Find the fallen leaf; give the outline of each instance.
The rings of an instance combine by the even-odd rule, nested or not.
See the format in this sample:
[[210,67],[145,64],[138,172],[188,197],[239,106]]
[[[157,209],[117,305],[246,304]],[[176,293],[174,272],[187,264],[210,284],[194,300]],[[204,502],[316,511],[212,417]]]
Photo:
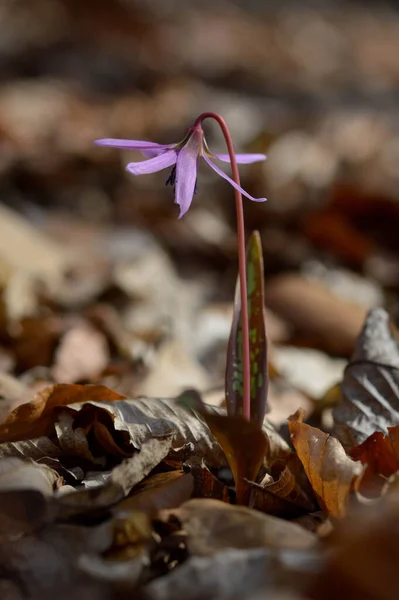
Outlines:
[[380,431],[386,434],[388,429],[399,424],[399,349],[389,324],[389,317],[386,311],[378,307],[369,312],[356,345],[356,349],[349,364],[346,369],[341,387],[342,393],[342,402],[334,408],[333,414],[335,423],[333,432],[349,451],[353,446],[360,444],[376,431]]
[[46,499],[53,495],[56,483],[60,480],[58,473],[44,465],[40,465],[32,461],[25,461],[15,458],[8,458],[0,461],[0,538],[30,532],[45,521],[47,514],[48,503]]
[[316,542],[316,537],[295,524],[257,511],[244,506],[234,506],[214,499],[193,499],[183,504],[180,508],[161,512],[159,517],[166,522],[170,517],[179,521],[183,530],[187,533],[187,546],[191,554],[206,556],[227,548],[259,548],[263,547],[301,549],[311,548]]
[[[268,377],[266,325],[265,321],[264,278],[263,253],[259,232],[254,231],[249,239],[246,250],[246,270],[249,338],[250,348],[250,409],[251,419],[261,427],[263,422],[267,407]],[[232,326],[228,344],[225,383],[227,412],[230,417],[243,416],[243,376],[241,302],[240,283],[239,277],[236,286]]]
[[87,473],[82,483],[87,489],[81,489],[69,494],[61,495],[58,505],[60,514],[64,517],[93,511],[97,508],[101,510],[115,504],[130,493],[133,487],[142,481],[167,455],[170,450],[172,442],[172,435],[162,437],[149,437],[142,445],[140,451],[136,451],[130,458],[126,459],[112,469],[105,471],[95,471]]
[[343,300],[334,294],[323,285],[317,282],[308,280],[299,274],[278,275],[266,282],[265,291],[266,304],[272,310],[295,327],[299,336],[309,345],[323,349],[333,354],[348,355],[353,351],[356,338],[361,328],[366,311],[362,306]]
[[144,587],[147,600],[202,600],[206,598],[210,600],[235,600],[239,599],[258,600],[262,598],[271,597],[275,600],[302,600],[299,596],[280,594],[277,588],[282,582],[287,581],[293,582],[291,587],[301,587],[302,583],[299,572],[301,563],[305,559],[303,551],[299,552],[290,551],[285,560],[284,551],[280,551],[278,555],[273,551],[264,548],[246,550],[230,548],[208,556],[193,556],[177,569],[172,570],[167,576],[158,578]]
[[44,437],[35,438],[30,440],[26,440],[11,442],[7,442],[0,444],[0,459],[2,459],[10,457],[30,459],[37,461],[43,458],[49,457],[58,458],[62,453],[61,448],[53,443],[49,438],[42,436]]
[[255,480],[262,464],[268,458],[269,442],[263,431],[256,422],[247,420],[239,416],[227,416],[210,413],[195,390],[187,390],[177,399],[183,406],[187,406],[202,415],[224,452],[234,477],[237,501],[238,504],[247,504],[249,500],[250,490],[247,482]]
[[134,489],[134,493],[127,498],[121,501],[114,509],[114,513],[119,514],[134,511],[141,511],[152,517],[159,511],[163,509],[170,509],[178,506],[191,497],[193,490],[193,484],[194,480],[192,474],[178,470],[157,474],[145,480]]
[[399,470],[399,426],[392,428],[388,428],[388,435],[384,435],[382,432],[378,431],[373,434],[361,444],[352,448],[350,454],[353,459],[361,462],[366,467],[359,486],[359,492],[366,496],[373,495],[379,495],[384,487],[388,478]]
[[195,456],[184,465],[189,469],[194,481],[193,490],[193,497],[200,498],[210,498],[222,500],[225,502],[229,502],[230,498],[228,488],[226,484],[212,474],[203,460],[197,460]]
[[43,436],[48,436],[52,429],[53,413],[56,407],[93,400],[100,400],[104,402],[112,402],[125,397],[101,385],[81,385],[60,384],[51,386],[40,391],[31,402],[17,407],[0,426],[0,440],[5,441],[15,441]]
[[300,486],[288,465],[280,464],[274,464],[272,468],[272,474],[266,474],[259,484],[250,481],[251,489],[251,501],[250,506],[264,512],[278,516],[289,518],[295,517],[304,512],[311,512],[316,508],[305,492]]
[[322,505],[332,517],[342,518],[345,516],[350,493],[355,483],[360,477],[363,471],[361,463],[355,462],[347,456],[342,446],[338,440],[316,428],[303,423],[298,420],[298,415],[289,418],[289,428],[292,442],[302,463],[313,489]]

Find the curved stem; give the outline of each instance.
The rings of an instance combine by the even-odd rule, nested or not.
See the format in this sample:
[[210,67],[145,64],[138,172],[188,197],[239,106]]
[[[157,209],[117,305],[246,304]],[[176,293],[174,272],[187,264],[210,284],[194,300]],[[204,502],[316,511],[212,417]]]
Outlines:
[[[239,273],[241,304],[242,340],[243,374],[243,417],[250,421],[250,356],[249,333],[247,290],[246,263],[246,250],[245,237],[244,218],[242,196],[240,191],[234,189],[237,220],[238,250]],[[204,112],[196,120],[194,126],[199,125],[207,118],[214,119],[219,124],[225,139],[230,159],[233,179],[240,187],[240,179],[232,139],[229,130],[225,121],[219,114],[212,112]]]

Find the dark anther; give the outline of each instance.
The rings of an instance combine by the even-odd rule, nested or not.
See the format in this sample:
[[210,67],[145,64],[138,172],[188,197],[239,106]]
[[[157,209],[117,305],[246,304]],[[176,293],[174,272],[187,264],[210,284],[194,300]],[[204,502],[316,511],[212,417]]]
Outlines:
[[176,181],[176,166],[173,166],[170,175],[167,180],[165,184],[166,185],[170,185],[174,186]]

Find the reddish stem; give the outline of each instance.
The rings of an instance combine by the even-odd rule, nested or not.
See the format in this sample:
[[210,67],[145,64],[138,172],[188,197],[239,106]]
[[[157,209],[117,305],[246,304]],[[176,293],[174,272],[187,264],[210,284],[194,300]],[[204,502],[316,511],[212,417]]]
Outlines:
[[[242,196],[239,190],[234,189],[235,197],[237,221],[238,249],[239,274],[240,284],[241,306],[242,336],[243,383],[243,417],[250,421],[250,356],[249,333],[248,308],[247,295],[246,260],[246,251],[244,219]],[[217,121],[221,129],[225,139],[230,159],[233,180],[240,186],[240,179],[232,139],[225,120],[218,114],[213,112],[205,112],[200,115],[195,122],[194,126],[199,125],[207,118],[211,118]]]

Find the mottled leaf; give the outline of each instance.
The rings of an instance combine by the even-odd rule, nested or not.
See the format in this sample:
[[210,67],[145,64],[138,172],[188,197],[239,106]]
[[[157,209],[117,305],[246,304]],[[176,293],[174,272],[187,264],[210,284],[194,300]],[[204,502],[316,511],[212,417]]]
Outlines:
[[[261,426],[265,415],[267,404],[268,375],[267,364],[267,342],[264,303],[264,278],[263,259],[260,235],[256,230],[251,236],[248,242],[246,263],[247,277],[247,289],[250,347],[251,380],[250,387],[251,409],[251,419]],[[235,294],[233,321],[228,345],[225,382],[226,392],[227,411],[230,416],[238,416],[243,414],[243,374],[240,284],[238,278]]]

